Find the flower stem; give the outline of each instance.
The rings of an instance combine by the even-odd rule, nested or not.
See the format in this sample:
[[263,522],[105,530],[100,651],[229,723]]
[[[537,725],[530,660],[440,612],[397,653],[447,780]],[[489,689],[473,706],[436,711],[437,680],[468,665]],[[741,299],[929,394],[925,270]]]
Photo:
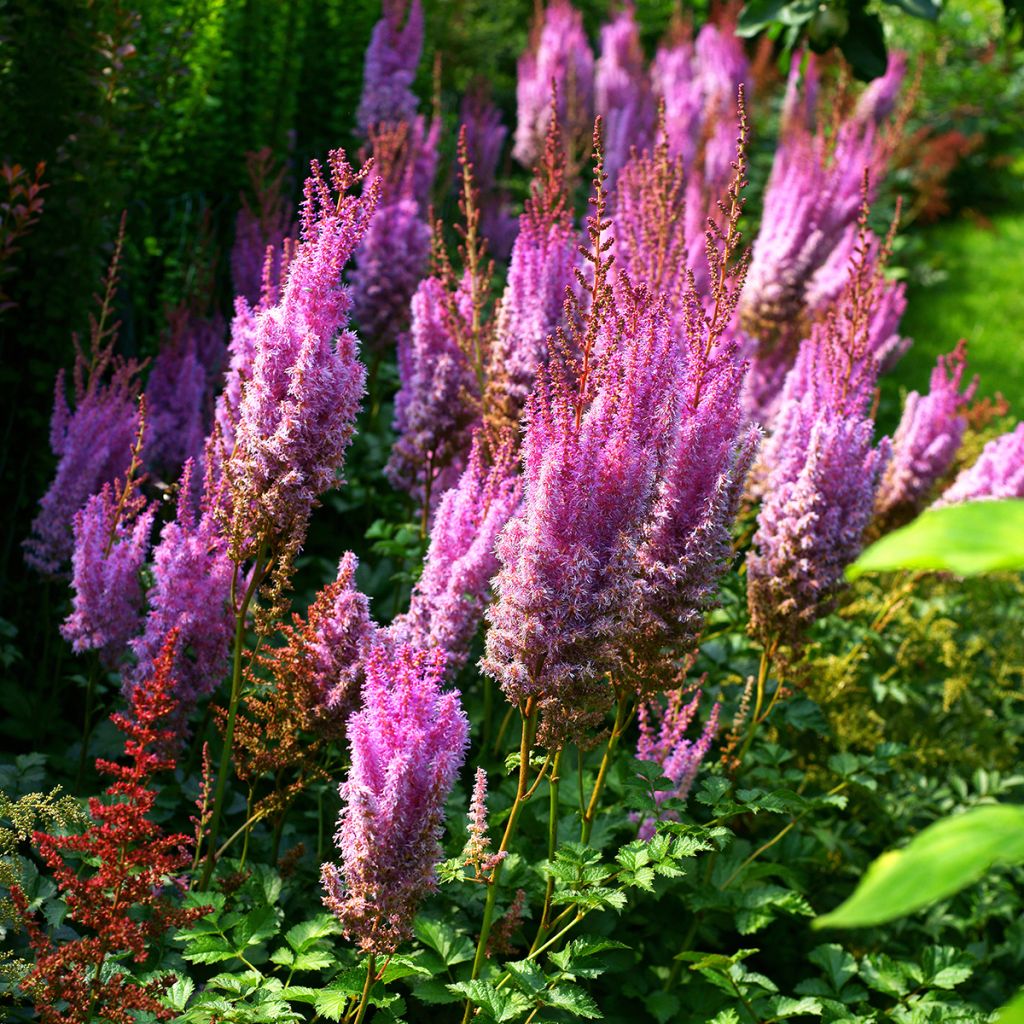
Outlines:
[[[523,722],[520,749],[519,779],[516,797],[509,814],[505,830],[498,852],[506,853],[523,808],[536,786],[531,789],[528,784],[529,780],[530,756],[532,752],[538,712],[531,697],[521,710]],[[479,938],[472,967],[470,980],[475,980],[481,972],[486,955],[487,943],[493,922],[499,880],[505,857],[501,858],[496,864],[487,883],[488,888]],[[463,1024],[469,1021],[472,1011],[472,1002],[467,999],[463,1017]]]
[[233,735],[241,692],[242,674],[242,659],[245,640],[245,626],[248,609],[262,577],[262,550],[261,546],[250,583],[237,610],[232,665],[232,680],[228,714],[214,795],[214,801],[209,833],[209,846],[207,856],[199,886],[200,891],[207,891],[217,858],[217,838],[223,809],[227,777],[230,767]]
[[369,998],[376,979],[376,971],[375,956],[371,953],[368,960],[366,980],[364,986],[353,1023],[354,1024],[361,1024],[364,1018],[369,1005]]
[[[562,752],[560,749],[555,755],[549,775],[549,811],[548,834],[548,861],[554,860],[557,844],[560,767]],[[550,931],[551,925],[548,920],[554,889],[554,878],[549,876],[546,885],[543,907],[537,934],[531,947],[531,952],[538,947],[546,933]]]
[[765,694],[766,684],[772,661],[777,646],[777,642],[772,642],[762,650],[756,687],[756,694],[755,705],[747,735],[741,748],[737,759],[738,765],[742,765],[751,745],[760,723]]
[[619,741],[631,716],[631,702],[623,691],[617,699],[615,721],[607,744],[581,825],[581,842],[589,843],[595,820],[598,806],[607,778],[607,774],[613,759]]

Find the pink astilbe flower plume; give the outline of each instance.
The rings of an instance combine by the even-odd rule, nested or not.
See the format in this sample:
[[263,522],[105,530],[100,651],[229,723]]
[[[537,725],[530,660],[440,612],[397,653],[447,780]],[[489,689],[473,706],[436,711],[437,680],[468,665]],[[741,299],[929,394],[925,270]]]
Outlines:
[[569,0],[550,0],[541,18],[535,23],[530,47],[519,59],[517,87],[517,123],[513,156],[524,166],[533,167],[541,156],[551,110],[552,82],[557,92],[557,116],[567,147],[572,151],[586,136],[592,123],[594,110],[594,57],[585,33],[581,14],[573,8]]
[[355,268],[350,278],[353,294],[353,314],[366,344],[375,351],[383,351],[395,343],[399,335],[408,325],[410,300],[428,267],[432,233],[415,195],[415,153],[412,148],[415,141],[406,123],[377,126],[370,133],[374,163],[374,175],[381,181],[381,200],[355,253]]
[[859,555],[874,508],[877,490],[892,451],[888,438],[874,445],[874,424],[868,411],[880,366],[871,349],[871,314],[877,292],[871,264],[866,201],[862,210],[860,240],[841,303],[813,328],[786,380],[773,434],[765,446],[759,480],[764,492],[753,549],[747,557],[748,595],[752,633],[769,650],[784,642],[798,648],[809,626],[830,609],[842,585],[844,569]]
[[[687,702],[688,688],[682,687],[669,692],[666,707],[658,699],[640,703],[637,711],[639,730],[636,753],[636,758],[658,764],[664,776],[673,783],[674,789],[655,792],[655,801],[659,805],[670,799],[686,800],[700,767],[718,733],[720,705],[716,702],[698,738],[692,741],[686,735],[699,707],[701,696],[699,691]],[[647,817],[640,825],[638,838],[649,839],[654,835],[657,821]],[[674,810],[659,814],[659,820],[678,820],[678,815]]]
[[879,535],[907,523],[923,508],[936,485],[948,472],[960,447],[966,427],[965,408],[977,387],[977,377],[965,386],[963,382],[966,368],[966,342],[961,341],[951,354],[939,357],[937,365],[932,372],[929,393],[924,396],[915,391],[907,395],[901,419],[893,439],[893,455],[884,475],[876,499],[874,534]]
[[523,505],[499,537],[498,553],[502,566],[493,583],[497,599],[491,607],[483,669],[498,680],[512,703],[534,702],[542,713],[540,741],[552,748],[583,737],[611,704],[613,694],[607,676],[630,663],[636,670],[661,657],[663,647],[685,654],[727,562],[729,528],[757,435],[746,432],[738,402],[743,365],[722,337],[734,309],[743,266],[732,265],[741,201],[742,163],[738,163],[728,230],[708,236],[719,300],[707,314],[700,296],[690,292],[683,339],[662,297],[623,280],[614,291],[610,283],[611,260],[599,136],[593,213],[588,221],[590,274],[578,273],[582,299],[574,297],[569,330],[560,336],[561,353],[540,376],[526,407]]
[[[558,120],[554,116],[549,120],[543,155],[536,166],[513,249],[497,321],[492,362],[493,389],[500,392],[503,417],[509,424],[517,424],[526,398],[532,388],[538,368],[547,361],[549,340],[563,324],[566,289],[572,285],[578,241],[573,227],[566,186],[566,158]],[[494,396],[491,405],[499,405],[499,397]]]
[[488,828],[487,791],[487,780],[486,771],[481,767],[477,767],[474,786],[469,809],[468,840],[462,855],[463,864],[474,869],[475,877],[482,879],[489,877],[499,863],[507,857],[507,851],[492,852],[492,846]]
[[435,513],[430,542],[421,577],[414,588],[409,611],[393,622],[388,634],[418,648],[439,647],[447,652],[449,670],[457,671],[465,661],[472,640],[481,621],[488,596],[488,583],[498,568],[495,541],[520,501],[521,486],[516,470],[518,461],[512,437],[491,445],[489,466],[485,461],[483,437],[476,436],[467,465],[457,483],[443,494]]
[[341,852],[341,867],[328,863],[322,866],[325,905],[338,916],[346,935],[369,954],[391,955],[412,933],[412,920],[422,899],[436,888],[435,868],[442,856],[440,844],[445,802],[465,758],[469,726],[457,692],[441,692],[445,657],[443,651],[423,652],[401,645],[391,653],[379,646],[367,657],[362,709],[348,721],[351,765],[347,779],[339,788],[343,802],[335,840]]
[[91,496],[127,472],[140,424],[137,405],[139,365],[132,360],[124,361],[114,355],[119,325],[112,317],[125,224],[123,216],[105,282],[98,315],[90,315],[90,335],[88,349],[83,349],[75,336],[76,357],[73,373],[73,407],[69,407],[65,393],[65,378],[63,370],[57,374],[53,412],[50,424],[50,447],[58,460],[53,481],[42,499],[29,536],[23,543],[27,563],[41,573],[56,574],[64,571],[73,552],[73,518]]
[[[832,140],[827,139],[821,126],[812,131],[806,124],[811,112],[802,110],[797,76],[791,71],[784,113],[784,128],[766,191],[761,226],[753,247],[749,278],[740,313],[742,325],[752,338],[755,355],[749,398],[751,414],[770,421],[774,399],[807,331],[813,280],[836,250],[853,250],[865,178],[873,191],[884,171],[891,147],[875,122],[852,115],[841,122]],[[807,96],[816,95],[816,68],[810,57]],[[829,288],[818,286],[828,298]],[[793,67],[802,59],[796,55]]]
[[382,17],[375,26],[365,58],[363,91],[356,117],[358,127],[364,136],[368,136],[371,128],[382,123],[411,122],[416,114],[418,100],[412,89],[423,46],[423,13],[420,0],[384,0]]
[[330,155],[330,184],[315,161],[305,187],[301,241],[290,261],[278,303],[256,313],[251,376],[242,389],[233,449],[227,469],[232,499],[232,550],[236,560],[258,540],[294,542],[303,536],[310,512],[320,494],[339,482],[339,471],[352,435],[366,375],[358,357],[356,336],[346,327],[352,300],[340,274],[364,234],[381,190],[375,180],[360,196],[348,192],[363,176],[354,172],[339,149]]
[[153,581],[145,597],[149,608],[142,633],[130,642],[138,663],[124,672],[124,688],[129,692],[149,675],[173,631],[178,638],[172,655],[175,695],[178,702],[177,730],[184,732],[186,717],[197,701],[215,690],[227,673],[229,650],[235,624],[234,610],[231,605],[232,582],[236,569],[229,556],[228,543],[219,528],[218,501],[208,478],[198,515],[193,506],[191,476],[194,468],[189,460],[180,480],[176,518],[164,525],[153,553],[151,570]]
[[481,197],[481,232],[488,240],[490,251],[499,259],[507,259],[516,236],[517,219],[510,211],[509,193],[498,185],[498,171],[508,130],[502,119],[500,111],[480,85],[466,93],[460,111],[461,121],[467,131],[467,148],[470,161],[474,168],[476,181]]
[[1015,498],[1024,498],[1024,423],[1020,423],[1012,432],[1006,433],[987,443],[977,461],[969,467],[961,471],[953,483],[935,503],[935,508],[970,501]]
[[649,83],[634,10],[632,3],[626,3],[621,10],[601,31],[601,52],[595,67],[595,107],[604,125],[605,168],[611,188],[615,184],[620,170],[628,159],[632,148],[643,149],[649,142],[655,119],[655,105]]
[[76,653],[95,649],[108,667],[114,666],[123,654],[129,641],[137,634],[142,616],[142,588],[140,575],[150,548],[150,536],[156,509],[146,501],[140,491],[144,416],[140,414],[140,430],[125,479],[114,486],[105,483],[100,493],[91,497],[73,519],[74,551],[72,558],[72,610],[61,627],[61,633]]

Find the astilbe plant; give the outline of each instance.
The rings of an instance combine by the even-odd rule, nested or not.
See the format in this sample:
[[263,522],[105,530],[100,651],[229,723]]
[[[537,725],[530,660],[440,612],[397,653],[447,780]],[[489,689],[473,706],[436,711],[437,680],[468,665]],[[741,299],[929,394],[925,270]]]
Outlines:
[[[42,181],[46,163],[39,162],[32,172],[16,163],[10,164],[5,162],[0,168],[0,175],[7,193],[0,200],[0,282],[11,272],[11,261],[20,248],[19,243],[38,221],[45,203],[42,193],[49,185]],[[17,306],[0,284],[0,315]]]
[[517,81],[517,124],[512,155],[524,166],[532,167],[540,158],[551,112],[550,101],[554,82],[557,95],[557,117],[568,149],[571,154],[586,140],[594,114],[594,57],[585,33],[581,14],[573,8],[569,0],[550,0],[535,23],[529,49],[519,58]]
[[435,888],[445,801],[464,760],[468,737],[468,723],[457,692],[441,692],[445,657],[443,651],[422,652],[401,644],[392,653],[379,646],[367,657],[362,709],[349,719],[350,771],[340,790],[343,801],[336,838],[342,860],[341,866],[323,864],[324,903],[340,920],[347,936],[370,955],[390,955],[410,936],[413,917],[422,899]]
[[423,13],[420,0],[384,0],[382,18],[376,23],[366,55],[363,90],[355,122],[365,137],[372,128],[382,123],[411,122],[416,114],[418,100],[412,88],[423,47]]
[[151,674],[133,690],[128,709],[111,717],[125,736],[126,765],[98,758],[97,769],[115,778],[102,797],[89,799],[90,827],[81,834],[59,835],[36,832],[33,837],[40,856],[53,873],[70,918],[82,931],[81,936],[63,941],[48,934],[29,911],[26,896],[18,889],[13,890],[35,954],[35,963],[22,982],[44,1023],[87,1024],[100,1019],[117,1024],[130,1024],[142,1012],[167,1021],[176,1015],[159,1000],[173,977],[139,981],[132,976],[132,964],[144,964],[170,928],[184,928],[206,910],[181,908],[179,876],[191,861],[190,836],[166,833],[151,817],[157,797],[153,777],[173,770],[176,762],[167,752],[174,736],[167,724],[176,716],[173,676],[175,634],[170,634]]
[[391,125],[379,125],[371,131],[374,175],[381,181],[381,198],[355,254],[355,268],[351,275],[354,318],[367,345],[376,355],[391,347],[408,324],[410,300],[427,269],[430,255],[431,234],[423,206],[417,199],[415,175],[418,139],[405,121]]
[[457,671],[466,660],[472,640],[480,624],[489,594],[488,585],[499,564],[495,552],[496,539],[520,501],[520,480],[516,472],[518,459],[513,436],[490,440],[489,445],[480,434],[476,437],[465,469],[456,484],[444,493],[437,506],[422,573],[414,588],[409,611],[398,617],[387,630],[391,637],[420,648],[439,647],[447,653],[449,670]]
[[847,288],[836,309],[814,326],[787,378],[773,433],[764,449],[761,468],[764,491],[753,548],[747,558],[748,594],[751,631],[769,652],[783,642],[799,648],[810,625],[830,609],[843,582],[843,569],[857,557],[873,513],[877,490],[892,450],[886,437],[876,447],[869,406],[880,366],[871,350],[870,321],[876,290],[870,252],[866,200],[862,208],[860,240],[850,270]]
[[1024,424],[1020,424],[1014,429],[988,442],[975,463],[961,471],[952,484],[934,504],[939,507],[970,501],[1024,497]]
[[491,253],[498,258],[507,259],[517,234],[517,219],[510,210],[510,200],[506,191],[498,184],[498,173],[508,129],[502,120],[501,112],[489,96],[481,84],[466,93],[460,109],[460,121],[466,127],[468,157],[474,168],[481,208],[481,233],[487,238]]
[[145,416],[140,412],[140,429],[125,478],[113,485],[107,483],[75,514],[73,526],[74,548],[72,559],[72,609],[61,628],[61,633],[77,654],[94,649],[106,665],[114,666],[123,655],[128,642],[139,632],[143,609],[141,573],[149,552],[156,509],[142,494],[140,476]]
[[90,315],[89,345],[84,349],[75,338],[76,357],[73,374],[73,408],[66,402],[64,371],[58,372],[50,431],[50,446],[58,461],[53,481],[40,502],[40,509],[32,524],[31,535],[24,543],[26,561],[38,571],[52,575],[64,571],[73,551],[72,519],[89,498],[127,471],[139,425],[137,399],[139,389],[138,366],[133,360],[125,361],[114,355],[119,323],[113,320],[113,306],[124,233],[123,218],[99,304],[99,314]]
[[[572,219],[566,185],[566,157],[559,121],[554,115],[549,120],[542,154],[534,171],[510,257],[507,280],[497,317],[493,346],[491,390],[488,400],[491,418],[517,425],[538,369],[548,360],[548,341],[563,324],[566,290],[572,286],[578,242]],[[558,108],[555,95],[550,98],[552,113]]]
[[878,491],[872,533],[878,535],[905,524],[922,509],[938,483],[948,474],[962,442],[967,423],[965,409],[977,386],[977,378],[964,385],[966,365],[966,343],[961,341],[951,354],[940,356],[931,376],[930,389],[926,396],[912,391],[905,399],[903,413],[892,442],[893,454]]
[[[659,806],[670,799],[685,800],[718,732],[720,704],[715,703],[697,739],[688,738],[687,733],[702,701],[699,690],[687,701],[690,691],[684,686],[668,692],[666,705],[657,700],[642,701],[637,711],[639,731],[636,750],[636,758],[657,764],[673,785],[672,790],[656,790],[655,801]],[[648,817],[640,822],[638,837],[649,840],[656,830],[656,819]],[[672,810],[659,813],[659,820],[678,820],[678,814]]]

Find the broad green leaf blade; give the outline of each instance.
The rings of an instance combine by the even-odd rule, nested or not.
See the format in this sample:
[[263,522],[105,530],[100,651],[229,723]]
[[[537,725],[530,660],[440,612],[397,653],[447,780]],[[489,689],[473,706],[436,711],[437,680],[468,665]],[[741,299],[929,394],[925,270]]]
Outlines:
[[935,0],[884,0],[891,5],[898,7],[913,16],[931,21],[937,20],[941,10],[941,4]]
[[865,550],[847,571],[847,578],[852,580],[865,573],[903,569],[941,570],[965,577],[1000,570],[1024,570],[1024,500],[1010,499],[997,501],[979,501],[927,510],[910,524],[887,535]]
[[952,894],[978,880],[994,865],[1024,862],[1024,807],[1005,805],[988,805],[974,808],[962,814],[936,822],[917,835],[905,848],[885,853],[870,866],[852,896],[836,910],[816,920],[813,926],[845,928],[869,926],[890,921]]
[[1022,990],[1011,1002],[1002,1007],[998,1012],[996,1020],[996,1024],[1024,1024],[1024,990]]

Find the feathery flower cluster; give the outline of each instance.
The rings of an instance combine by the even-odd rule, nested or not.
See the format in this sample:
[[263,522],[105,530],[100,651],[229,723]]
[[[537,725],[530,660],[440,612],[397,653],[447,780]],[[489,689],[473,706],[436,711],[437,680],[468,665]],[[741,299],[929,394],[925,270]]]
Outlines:
[[[699,708],[701,696],[699,690],[690,701],[684,703],[688,690],[682,687],[669,692],[667,707],[656,700],[642,702],[637,711],[639,730],[636,758],[660,765],[663,775],[675,785],[671,791],[656,791],[655,800],[659,805],[670,799],[686,800],[700,767],[718,731],[720,706],[716,701],[700,736],[694,741],[685,736]],[[647,818],[640,824],[639,839],[650,839],[656,831],[656,819]],[[676,811],[659,816],[659,820],[679,820]]]
[[976,388],[977,379],[962,388],[966,364],[966,343],[961,341],[951,354],[940,356],[931,376],[929,393],[925,396],[913,391],[906,397],[902,417],[893,439],[893,455],[881,483],[876,500],[874,533],[881,534],[905,524],[923,508],[931,491],[949,470],[960,447],[966,426],[964,411]]
[[461,108],[461,123],[465,127],[468,154],[480,196],[481,233],[488,239],[490,251],[497,257],[504,259],[508,257],[516,236],[517,218],[509,211],[509,198],[506,192],[498,187],[497,176],[508,128],[502,121],[501,112],[480,87],[466,93]]
[[619,172],[628,159],[632,147],[641,145],[649,138],[653,128],[655,111],[633,6],[628,2],[617,15],[601,29],[601,50],[595,69],[595,106],[604,126],[605,168],[611,188],[617,180]]
[[764,449],[760,482],[764,494],[753,549],[748,556],[748,597],[752,632],[767,649],[782,642],[798,647],[808,626],[828,610],[843,582],[843,569],[857,557],[874,510],[877,489],[892,451],[887,437],[874,447],[874,424],[867,410],[880,367],[871,349],[871,315],[877,293],[864,203],[859,241],[844,295],[823,321],[815,324],[786,379],[773,433]]
[[474,787],[469,809],[468,840],[462,854],[463,863],[474,869],[475,877],[483,879],[489,876],[498,864],[506,858],[508,851],[491,852],[491,842],[488,829],[487,790],[487,780],[486,771],[479,766],[476,770]]
[[382,17],[375,27],[366,53],[363,90],[356,116],[357,125],[364,136],[368,137],[371,129],[382,123],[412,122],[419,103],[412,89],[423,46],[423,14],[420,0],[384,0]]
[[[572,221],[566,190],[565,154],[557,117],[549,119],[543,155],[535,170],[511,255],[506,284],[497,319],[494,344],[495,388],[502,392],[504,420],[517,425],[526,398],[533,386],[538,368],[547,361],[549,340],[563,323],[566,290],[572,286],[578,244]],[[494,399],[492,408],[500,403]]]
[[550,0],[545,9],[542,20],[534,26],[534,35],[529,48],[519,59],[517,85],[517,119],[513,155],[524,166],[533,167],[541,155],[551,113],[552,81],[555,85],[557,98],[557,118],[567,145],[572,147],[585,138],[592,122],[594,105],[594,57],[583,27],[582,16],[567,0]]
[[442,651],[422,652],[400,645],[392,654],[377,646],[367,658],[362,709],[349,719],[350,774],[339,790],[344,802],[335,839],[343,857],[341,867],[328,863],[322,866],[325,905],[336,914],[347,935],[368,953],[390,955],[411,933],[412,919],[421,900],[436,887],[435,868],[442,855],[439,842],[444,816],[444,804],[464,760],[469,726],[457,692],[441,693],[445,656]]
[[357,337],[345,328],[352,300],[341,279],[341,271],[364,234],[378,199],[379,185],[373,181],[359,197],[348,192],[361,176],[354,173],[339,149],[330,155],[330,186],[316,161],[306,183],[302,217],[302,240],[290,262],[279,303],[256,314],[252,375],[242,394],[229,470],[234,520],[234,547],[269,536],[292,539],[303,536],[311,509],[320,494],[336,484],[363,391],[365,371],[357,356]]
[[701,298],[691,292],[685,324],[686,352],[680,353],[677,329],[663,299],[624,280],[614,292],[610,284],[605,197],[598,141],[594,210],[589,222],[591,276],[578,272],[587,305],[577,298],[562,357],[541,374],[527,404],[523,505],[499,537],[498,554],[502,566],[493,583],[498,600],[490,609],[484,669],[499,681],[511,702],[535,701],[542,712],[541,741],[552,748],[582,736],[610,705],[611,691],[605,676],[630,660],[644,662],[666,645],[691,644],[727,559],[729,528],[757,435],[745,431],[738,401],[743,370],[733,347],[720,340],[735,307],[742,271],[730,266],[741,203],[742,161],[734,179],[728,233],[710,234],[708,248],[720,284],[718,313],[705,313]]
[[156,509],[140,493],[137,473],[140,467],[142,434],[141,430],[125,481],[114,487],[106,483],[100,492],[90,498],[74,518],[74,552],[72,558],[72,611],[61,627],[61,633],[76,653],[96,649],[107,666],[114,666],[123,654],[127,644],[138,633],[142,614],[142,594],[140,573],[149,551],[151,531]]
[[971,466],[963,470],[935,504],[939,507],[970,501],[991,499],[1024,498],[1024,423],[1020,423],[1012,432],[1006,433],[987,443],[977,461]]
[[411,147],[416,141],[406,122],[382,126],[371,131],[374,176],[381,181],[381,200],[355,253],[356,266],[351,276],[354,318],[367,345],[378,352],[390,348],[407,325],[410,300],[428,265],[431,233],[415,193],[416,154]]
[[174,760],[167,753],[174,736],[167,723],[176,716],[173,671],[177,638],[172,632],[148,675],[132,693],[129,712],[112,715],[114,723],[125,735],[126,766],[98,758],[97,769],[115,778],[103,798],[89,799],[90,828],[78,835],[33,835],[41,857],[52,870],[70,919],[85,934],[57,944],[29,912],[27,897],[19,890],[13,891],[37,959],[22,985],[31,995],[43,1024],[86,1024],[101,1019],[116,1024],[132,1024],[140,1011],[166,1021],[176,1014],[158,1000],[174,977],[138,982],[121,965],[126,958],[143,964],[156,941],[162,941],[169,928],[187,928],[206,908],[187,910],[176,906],[167,880],[176,876],[191,862],[189,835],[166,835],[150,817],[158,794],[152,787],[153,775],[174,770]]
[[138,663],[125,673],[125,688],[130,694],[150,674],[172,631],[179,638],[172,655],[174,684],[180,718],[176,726],[183,731],[185,719],[197,700],[215,690],[226,673],[234,620],[230,599],[234,567],[228,553],[228,544],[218,527],[217,501],[208,479],[198,517],[192,504],[192,462],[187,462],[180,481],[176,518],[164,525],[152,557],[153,582],[145,597],[149,608],[143,632],[130,643]]
[[449,671],[457,671],[465,661],[472,640],[481,621],[488,596],[488,583],[498,568],[495,541],[520,501],[520,482],[516,474],[517,457],[511,437],[491,447],[489,466],[485,464],[482,438],[475,438],[467,466],[456,484],[442,495],[436,511],[422,574],[414,589],[409,611],[394,621],[388,634],[418,648],[441,647],[447,654]]

